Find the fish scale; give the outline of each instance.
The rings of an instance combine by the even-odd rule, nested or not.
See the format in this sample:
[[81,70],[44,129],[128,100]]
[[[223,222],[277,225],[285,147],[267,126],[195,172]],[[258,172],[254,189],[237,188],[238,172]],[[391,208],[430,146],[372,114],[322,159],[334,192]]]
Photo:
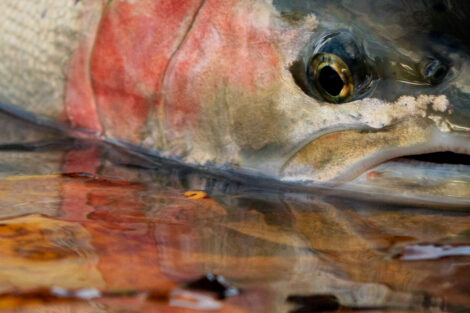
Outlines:
[[81,1],[67,0],[1,0],[0,5],[0,32],[2,36],[0,48],[0,101],[25,108],[33,112],[53,117],[57,117],[63,110],[64,87],[66,79],[67,69],[72,53],[76,48],[80,39],[80,18],[83,14],[84,6]]

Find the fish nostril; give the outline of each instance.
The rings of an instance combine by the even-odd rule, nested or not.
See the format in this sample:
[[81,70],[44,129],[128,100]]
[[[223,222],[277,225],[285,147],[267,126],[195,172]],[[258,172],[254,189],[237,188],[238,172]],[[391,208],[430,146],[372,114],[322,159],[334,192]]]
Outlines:
[[320,72],[319,74],[319,78],[318,79],[321,86],[324,90],[332,96],[338,96],[345,85],[344,82],[336,71],[329,66],[325,66]]

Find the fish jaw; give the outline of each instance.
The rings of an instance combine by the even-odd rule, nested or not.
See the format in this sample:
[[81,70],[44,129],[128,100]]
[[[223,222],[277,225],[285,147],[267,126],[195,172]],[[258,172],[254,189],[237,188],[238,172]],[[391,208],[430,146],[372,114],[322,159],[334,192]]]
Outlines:
[[[451,107],[446,96],[436,96],[402,97],[397,102],[384,104],[395,113],[395,117],[383,126],[335,131],[319,136],[300,148],[283,167],[282,176],[284,180],[305,181],[319,183],[336,184],[349,181],[366,171],[380,164],[402,156],[448,151],[466,154],[470,154],[470,134],[460,131],[455,131],[450,121],[456,113]],[[396,114],[401,108],[406,108],[406,114]],[[412,110],[408,111],[411,105]]]
[[438,164],[400,158],[380,164],[372,169],[365,172],[352,180],[345,183],[338,187],[344,192],[349,192],[363,198],[365,194],[368,199],[377,199],[377,201],[388,201],[402,204],[406,202],[423,205],[436,205],[439,207],[468,208],[470,204],[470,165]]

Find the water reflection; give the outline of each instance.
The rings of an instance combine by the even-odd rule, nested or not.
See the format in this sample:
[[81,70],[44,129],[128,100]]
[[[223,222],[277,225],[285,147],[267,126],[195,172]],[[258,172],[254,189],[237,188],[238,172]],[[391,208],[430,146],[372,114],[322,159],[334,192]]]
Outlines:
[[[44,145],[27,143],[4,146],[0,156],[0,164],[4,170],[0,179],[0,307],[6,312],[188,312],[198,311],[239,312],[429,312],[464,312],[470,309],[470,212],[435,207],[430,208],[354,200],[321,193],[302,193],[276,188],[261,188],[259,184],[249,184],[175,166],[159,166],[160,161],[140,158],[118,149],[87,142],[77,142],[53,136]],[[222,277],[226,290],[237,290],[220,299],[220,289],[195,288],[194,282],[202,277]],[[202,189],[208,196],[195,196]]]

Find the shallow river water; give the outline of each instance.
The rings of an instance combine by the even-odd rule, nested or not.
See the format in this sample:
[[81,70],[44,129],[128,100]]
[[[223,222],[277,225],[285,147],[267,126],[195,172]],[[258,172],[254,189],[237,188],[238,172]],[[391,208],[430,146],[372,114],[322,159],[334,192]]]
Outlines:
[[272,186],[199,172],[132,155],[125,151],[93,143],[68,140],[55,134],[2,117],[11,131],[0,153],[0,312],[256,312],[279,313],[342,312],[470,312],[470,211],[436,206],[431,207],[380,203],[375,199],[351,199],[322,192],[296,193]]

